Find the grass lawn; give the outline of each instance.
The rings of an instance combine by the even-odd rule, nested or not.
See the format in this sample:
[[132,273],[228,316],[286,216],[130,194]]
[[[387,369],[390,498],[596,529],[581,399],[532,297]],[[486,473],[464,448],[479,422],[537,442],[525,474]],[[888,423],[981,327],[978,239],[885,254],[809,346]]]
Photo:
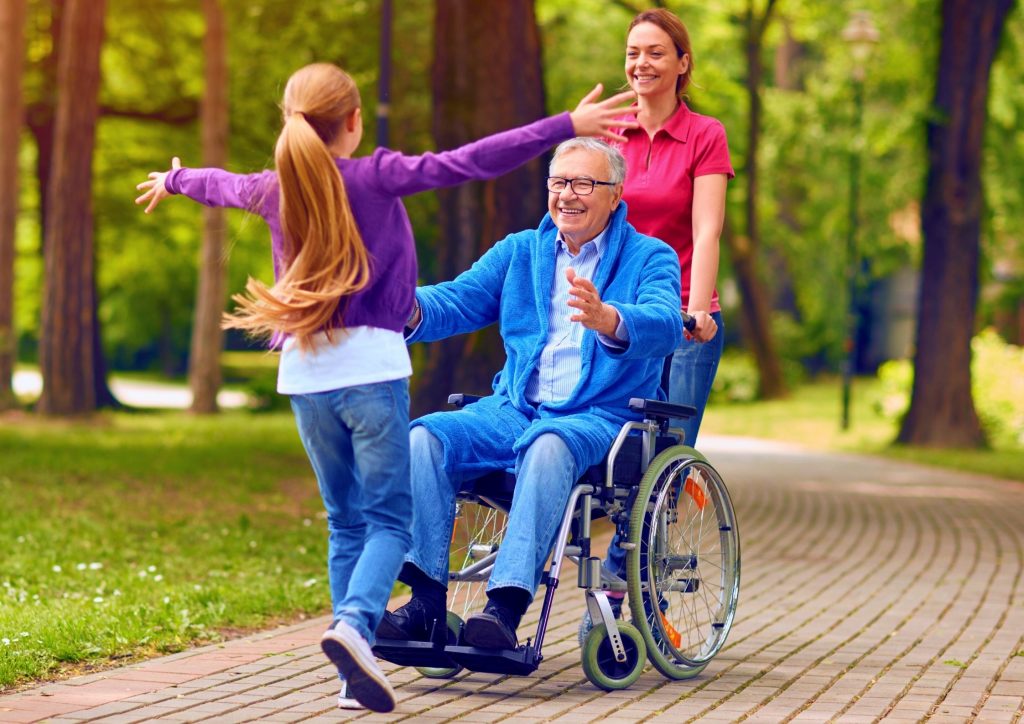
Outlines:
[[44,421],[24,413],[0,417],[0,497],[4,502],[0,525],[0,688],[106,660],[169,652],[236,632],[329,611],[329,593],[325,573],[326,525],[314,477],[305,458],[290,413],[256,414],[237,412],[210,419],[175,413],[142,414],[108,413],[84,422]]
[[1003,446],[988,450],[926,449],[892,445],[898,429],[895,421],[884,418],[878,410],[883,394],[881,382],[872,378],[856,379],[852,386],[851,425],[847,432],[840,429],[841,403],[839,379],[834,379],[803,385],[785,400],[753,403],[724,403],[711,400],[700,429],[702,434],[735,435],[781,440],[816,449],[877,454],[897,459],[987,474],[1009,479],[1024,481],[1024,448]]

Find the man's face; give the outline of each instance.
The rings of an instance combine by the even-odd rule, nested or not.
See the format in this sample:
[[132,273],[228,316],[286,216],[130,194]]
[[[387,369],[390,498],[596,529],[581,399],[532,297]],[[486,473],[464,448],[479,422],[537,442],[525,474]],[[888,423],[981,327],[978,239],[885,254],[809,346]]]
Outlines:
[[[622,186],[595,185],[592,194],[580,196],[573,191],[569,183],[560,193],[548,192],[548,209],[552,219],[564,238],[575,250],[598,235],[605,227],[622,194]],[[569,151],[558,158],[551,167],[550,175],[571,180],[579,178],[606,182],[610,180],[610,169],[606,157],[601,152],[578,148]]]

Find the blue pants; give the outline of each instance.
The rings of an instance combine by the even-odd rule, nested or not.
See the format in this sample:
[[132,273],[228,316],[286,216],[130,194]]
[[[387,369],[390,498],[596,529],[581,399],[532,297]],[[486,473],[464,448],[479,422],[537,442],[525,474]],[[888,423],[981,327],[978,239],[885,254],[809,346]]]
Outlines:
[[405,555],[411,543],[410,524],[412,517],[408,435],[409,399],[407,378],[385,382],[352,386],[327,392],[291,396],[298,432],[314,470],[327,513],[328,529],[328,571],[334,617],[352,625],[371,645]]
[[[506,529],[488,585],[488,590],[501,587],[518,587],[534,594],[538,586],[545,561],[554,542],[570,491],[578,475],[573,457],[563,440],[554,434],[544,433],[518,454],[516,461],[517,480]],[[424,427],[416,426],[410,432],[413,498],[415,502],[413,517],[413,545],[406,559],[431,578],[446,586],[449,572],[449,550],[454,522],[456,494],[463,485],[480,476],[480,471],[466,472],[459,457],[472,454],[464,446],[447,452],[453,462],[449,471],[444,464],[446,451],[442,442]],[[510,450],[515,441],[517,426],[492,418],[490,426],[481,418],[477,432],[479,439]]]
[[[724,348],[724,328],[721,312],[711,314],[718,326],[718,331],[713,339],[705,343],[683,340],[672,356],[668,392],[669,402],[690,405],[696,408],[697,415],[685,420],[674,419],[671,424],[685,431],[684,443],[694,448],[704,412]],[[609,572],[624,578],[626,551],[619,547],[620,536],[616,533],[611,542],[603,566]]]

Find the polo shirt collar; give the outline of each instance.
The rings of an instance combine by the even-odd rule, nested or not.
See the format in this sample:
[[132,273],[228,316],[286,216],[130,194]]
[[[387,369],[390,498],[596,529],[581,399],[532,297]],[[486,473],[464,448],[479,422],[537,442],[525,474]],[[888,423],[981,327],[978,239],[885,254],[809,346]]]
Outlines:
[[[658,133],[665,132],[676,140],[683,143],[687,142],[692,118],[692,111],[687,107],[686,103],[681,101],[676,111],[672,114]],[[625,133],[644,133],[643,129],[638,128],[636,129],[628,129]],[[636,114],[632,114],[629,120],[636,120]]]

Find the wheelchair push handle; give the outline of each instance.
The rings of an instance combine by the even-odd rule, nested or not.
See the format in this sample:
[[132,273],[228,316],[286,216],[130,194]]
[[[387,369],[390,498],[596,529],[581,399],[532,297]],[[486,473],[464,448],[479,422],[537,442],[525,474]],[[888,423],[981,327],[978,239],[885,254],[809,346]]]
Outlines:
[[691,332],[695,329],[696,325],[696,319],[685,311],[681,311],[682,318],[683,322],[683,326],[686,331]]

